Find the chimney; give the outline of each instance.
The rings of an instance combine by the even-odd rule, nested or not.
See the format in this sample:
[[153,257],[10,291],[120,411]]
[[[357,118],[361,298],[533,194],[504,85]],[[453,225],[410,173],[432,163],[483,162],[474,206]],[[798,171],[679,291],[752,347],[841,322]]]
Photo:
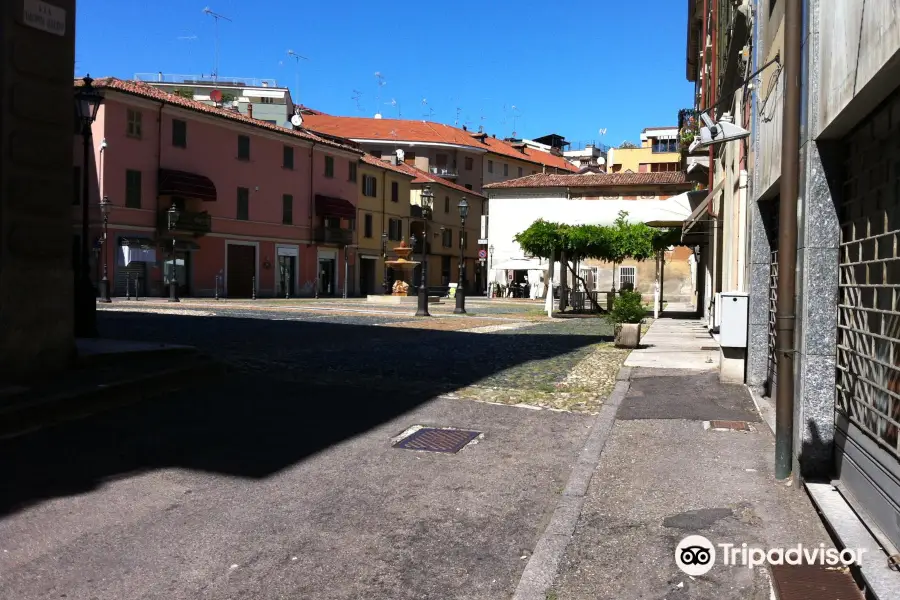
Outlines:
[[252,119],[253,117],[253,107],[252,103],[248,103],[247,108],[247,113],[248,117]]
[[465,125],[463,125],[462,129],[465,131],[467,131],[467,126]]

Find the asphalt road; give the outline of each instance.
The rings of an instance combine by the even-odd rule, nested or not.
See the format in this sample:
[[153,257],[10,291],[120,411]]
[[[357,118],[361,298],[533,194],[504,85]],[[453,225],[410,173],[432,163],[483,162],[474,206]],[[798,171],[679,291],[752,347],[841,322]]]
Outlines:
[[[511,597],[533,545],[545,527],[591,425],[591,417],[441,398],[453,389],[543,363],[552,377],[579,359],[587,346],[601,339],[601,329],[564,323],[488,335],[373,326],[396,317],[389,315],[334,315],[278,320],[270,312],[238,311],[218,316],[101,313],[102,336],[193,344],[228,363],[231,371],[219,381],[203,382],[168,396],[0,444],[0,598],[171,599],[189,598],[456,599],[494,600]],[[483,432],[483,438],[454,455],[392,449],[391,439],[412,425],[452,426]]]

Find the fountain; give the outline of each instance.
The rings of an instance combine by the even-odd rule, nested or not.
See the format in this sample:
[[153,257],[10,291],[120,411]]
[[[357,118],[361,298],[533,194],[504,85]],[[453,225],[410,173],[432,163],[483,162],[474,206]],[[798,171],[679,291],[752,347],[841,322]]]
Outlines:
[[[395,260],[385,260],[385,265],[395,273],[395,281],[391,289],[391,293],[379,295],[370,294],[367,298],[368,302],[395,304],[404,303],[412,303],[417,301],[417,296],[413,294],[413,288],[408,281],[413,277],[416,266],[421,265],[420,261],[408,260],[413,251],[405,241],[401,241],[400,245],[393,250],[397,257]],[[429,303],[439,303],[439,298],[429,298]]]

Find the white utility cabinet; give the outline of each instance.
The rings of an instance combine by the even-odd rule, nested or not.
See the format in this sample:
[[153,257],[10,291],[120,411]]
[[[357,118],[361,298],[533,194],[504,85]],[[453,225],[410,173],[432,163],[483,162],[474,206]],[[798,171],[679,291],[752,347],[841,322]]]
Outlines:
[[720,334],[719,343],[722,347],[747,348],[748,314],[748,294],[744,292],[722,292],[719,303],[721,320],[719,334]]

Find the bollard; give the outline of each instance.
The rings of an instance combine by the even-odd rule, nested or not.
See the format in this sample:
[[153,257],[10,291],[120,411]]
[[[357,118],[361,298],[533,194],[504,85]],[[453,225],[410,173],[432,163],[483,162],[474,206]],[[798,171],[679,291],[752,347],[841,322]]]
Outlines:
[[130,281],[131,279],[130,274],[126,273],[126,301],[130,300]]
[[139,300],[139,293],[140,279],[139,275],[136,275],[135,278],[134,298],[135,302]]
[[219,299],[219,277],[217,274],[215,277],[215,300],[218,301]]
[[251,299],[254,300],[256,299],[256,278],[254,275],[252,278],[252,294]]

